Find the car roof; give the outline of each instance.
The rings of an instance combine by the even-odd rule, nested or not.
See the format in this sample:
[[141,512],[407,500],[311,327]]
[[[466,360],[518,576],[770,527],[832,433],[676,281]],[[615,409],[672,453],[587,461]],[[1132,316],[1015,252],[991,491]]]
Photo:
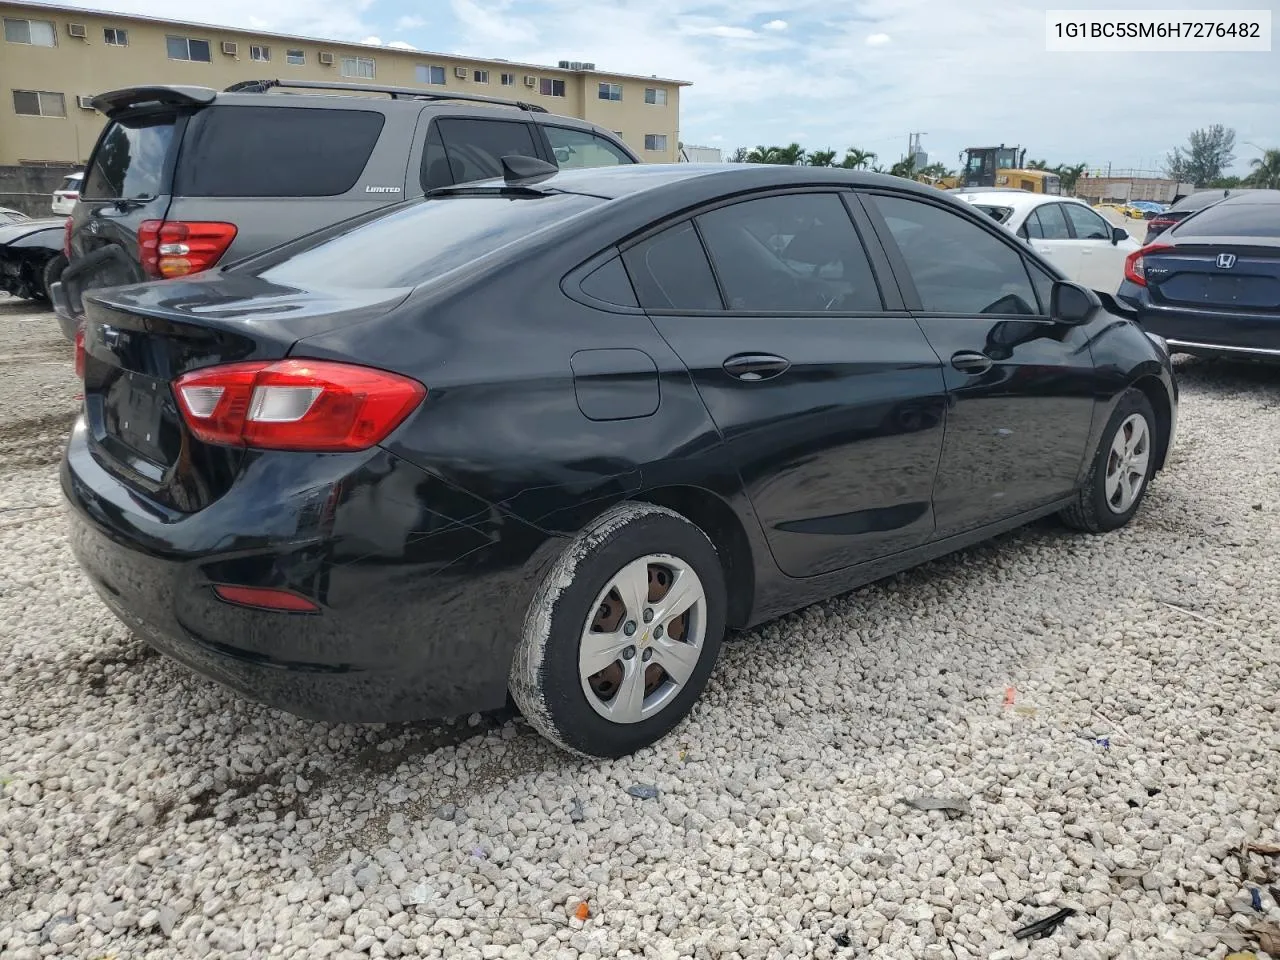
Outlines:
[[1076,198],[1050,194],[1042,194],[1011,190],[1001,191],[994,191],[971,194],[961,193],[955,194],[958,198],[975,204],[1007,206],[1017,211],[1027,210],[1050,202],[1067,202],[1079,204],[1088,207],[1087,202]]
[[889,175],[835,168],[737,163],[653,163],[563,170],[536,184],[538,189],[590,194],[608,199],[614,199],[697,178],[715,177],[722,181],[725,192],[797,185],[824,184],[839,186],[890,187],[944,200],[951,200],[941,190]]
[[1223,206],[1236,206],[1280,203],[1280,190],[1260,189],[1233,193],[1222,201]]

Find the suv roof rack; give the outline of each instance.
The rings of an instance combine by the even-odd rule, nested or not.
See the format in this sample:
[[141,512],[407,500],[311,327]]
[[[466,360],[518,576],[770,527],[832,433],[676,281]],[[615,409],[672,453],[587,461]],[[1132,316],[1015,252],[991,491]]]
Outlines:
[[357,84],[347,84],[325,81],[289,81],[278,79],[240,81],[224,89],[225,93],[264,93],[273,88],[309,89],[353,92],[364,91],[386,94],[393,99],[407,98],[421,100],[444,100],[477,102],[516,107],[529,112],[547,113],[546,108],[527,102],[474,94],[456,93],[439,93],[411,88]]

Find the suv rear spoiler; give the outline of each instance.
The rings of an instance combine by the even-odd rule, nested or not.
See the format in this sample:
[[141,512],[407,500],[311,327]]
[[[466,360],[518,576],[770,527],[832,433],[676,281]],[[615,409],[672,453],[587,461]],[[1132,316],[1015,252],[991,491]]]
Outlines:
[[91,103],[94,108],[109,117],[114,114],[145,106],[203,106],[213,102],[218,92],[208,87],[172,85],[156,85],[125,88],[100,94],[93,98]]
[[548,113],[545,107],[522,101],[476,94],[456,93],[442,93],[412,88],[374,85],[361,83],[349,84],[326,81],[297,81],[276,79],[240,81],[224,89],[225,93],[264,93],[273,88],[355,92],[360,91],[385,94],[394,99],[440,100],[484,103],[511,106],[530,112]]

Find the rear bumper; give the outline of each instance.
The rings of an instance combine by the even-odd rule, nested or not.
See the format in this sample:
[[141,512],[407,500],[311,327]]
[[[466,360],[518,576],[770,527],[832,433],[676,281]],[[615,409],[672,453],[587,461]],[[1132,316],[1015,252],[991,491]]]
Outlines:
[[1163,337],[1172,352],[1205,355],[1225,355],[1280,360],[1280,312],[1274,314],[1255,312],[1244,314],[1224,311],[1179,309],[1151,305],[1144,292],[1126,280],[1119,292],[1119,297],[1140,311],[1139,323],[1145,331]]
[[[548,539],[382,450],[352,455],[269,455],[248,466],[231,491],[198,514],[177,515],[141,497],[97,463],[82,419],[74,426],[61,471],[73,552],[98,594],[123,623],[156,649],[245,696],[306,718],[339,722],[390,722],[441,718],[503,705],[510,659],[541,562],[533,560]],[[214,583],[285,588],[316,602],[320,612],[300,614],[251,609],[223,602],[212,593]]]

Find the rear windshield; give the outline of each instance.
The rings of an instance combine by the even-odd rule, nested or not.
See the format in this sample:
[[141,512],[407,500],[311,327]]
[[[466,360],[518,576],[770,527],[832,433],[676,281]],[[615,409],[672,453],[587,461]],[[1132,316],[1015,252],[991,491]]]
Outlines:
[[175,195],[186,197],[315,197],[341,195],[351,189],[364,171],[386,119],[379,111],[266,106],[212,107],[198,112],[188,124],[181,161],[175,177]]
[[79,177],[66,177],[63,181],[59,189],[66,191],[76,191],[79,189],[81,181]]
[[987,214],[998,222],[1004,223],[1008,220],[1012,213],[1012,208],[1003,206],[998,206],[982,204],[973,205],[979,210]]
[[149,114],[111,122],[101,137],[86,175],[82,194],[85,199],[148,199],[165,193],[163,180],[166,161],[172,144],[175,116],[171,114]]
[[1178,237],[1243,237],[1280,238],[1280,202],[1246,204],[1222,204],[1211,207],[1185,219],[1175,229]]
[[272,283],[314,290],[341,288],[365,289],[411,287],[466,264],[490,252],[584,212],[604,202],[597,198],[571,194],[551,194],[537,198],[484,196],[444,197],[423,200],[370,220],[362,219],[300,246],[297,252],[271,257],[267,264],[250,260],[245,268]]

